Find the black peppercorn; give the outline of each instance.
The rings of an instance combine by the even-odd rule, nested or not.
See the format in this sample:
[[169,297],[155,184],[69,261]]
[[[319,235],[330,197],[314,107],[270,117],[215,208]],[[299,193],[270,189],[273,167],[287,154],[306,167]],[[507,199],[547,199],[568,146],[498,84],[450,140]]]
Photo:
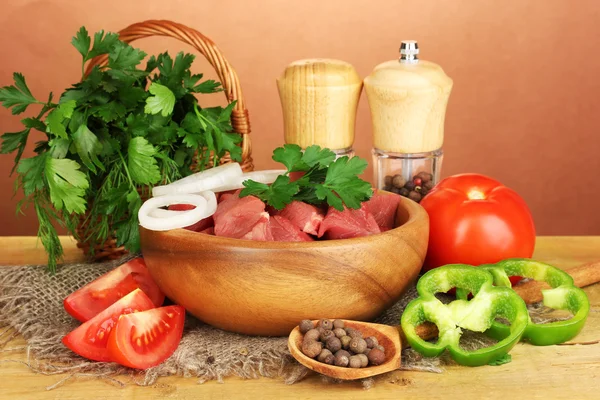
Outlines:
[[423,188],[424,188],[429,191],[432,189],[433,189],[434,185],[433,181],[427,181],[423,183]]
[[402,189],[398,189],[398,194],[399,194],[404,197],[408,197],[409,192],[410,192],[409,190],[405,188],[400,188]]
[[405,190],[404,188],[400,188],[392,187],[391,190],[391,192],[397,194],[401,194],[403,190]]
[[393,177],[388,175],[384,179],[385,186],[389,186],[388,187],[392,186],[393,182]]
[[391,186],[387,186],[387,185],[383,187],[384,192],[385,191],[388,191],[389,192],[393,190],[393,187]]
[[422,171],[417,174],[414,176],[419,178],[423,181],[421,182],[428,182],[432,181],[433,177],[433,175],[427,172],[423,171]]
[[404,186],[404,188],[410,191],[414,190],[414,189],[416,186],[414,182],[412,181],[408,181]]

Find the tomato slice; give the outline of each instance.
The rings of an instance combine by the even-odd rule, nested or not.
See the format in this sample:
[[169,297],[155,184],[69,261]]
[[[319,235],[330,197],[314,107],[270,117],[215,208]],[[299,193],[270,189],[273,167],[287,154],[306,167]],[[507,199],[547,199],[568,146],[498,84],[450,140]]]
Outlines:
[[150,298],[156,307],[160,307],[164,301],[164,295],[153,280],[150,275],[147,269],[143,258],[139,257],[125,263],[72,293],[63,302],[65,310],[73,317],[82,322],[87,321],[114,303],[121,298],[138,288],[142,289],[146,295]]
[[180,306],[167,306],[133,314],[123,315],[119,320],[116,327],[112,332],[108,340],[107,348],[113,361],[132,368],[145,369],[158,365],[172,355],[178,346],[182,336],[185,317],[185,309]]
[[63,344],[74,352],[88,359],[98,361],[112,361],[107,346],[108,340],[111,332],[122,314],[129,314],[154,308],[152,300],[139,288],[128,294],[88,321],[84,323],[64,337],[62,340]]

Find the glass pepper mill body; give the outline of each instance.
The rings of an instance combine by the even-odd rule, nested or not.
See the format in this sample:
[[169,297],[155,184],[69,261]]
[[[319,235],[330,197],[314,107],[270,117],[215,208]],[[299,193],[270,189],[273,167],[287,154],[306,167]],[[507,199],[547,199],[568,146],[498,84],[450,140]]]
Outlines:
[[377,188],[397,193],[418,202],[428,193],[439,180],[443,156],[444,121],[447,104],[453,83],[439,65],[418,58],[419,50],[416,41],[402,41],[399,60],[388,61],[377,66],[364,82],[371,113],[373,131],[374,147],[372,151],[374,166],[374,181]]

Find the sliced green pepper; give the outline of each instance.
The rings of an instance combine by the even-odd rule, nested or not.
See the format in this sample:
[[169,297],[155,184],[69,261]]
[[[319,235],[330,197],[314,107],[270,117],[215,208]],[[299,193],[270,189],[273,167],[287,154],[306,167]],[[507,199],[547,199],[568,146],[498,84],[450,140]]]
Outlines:
[[[455,264],[433,269],[422,276],[417,285],[418,298],[408,304],[401,318],[402,328],[410,345],[418,352],[428,357],[435,357],[448,350],[455,361],[462,365],[473,366],[485,365],[502,357],[520,340],[528,324],[528,312],[524,302],[511,288],[494,286],[493,276],[485,270],[466,265]],[[464,350],[459,343],[463,329],[479,332],[485,332],[491,328],[496,317],[506,318],[511,323],[506,334],[500,338],[498,344],[473,351]],[[435,293],[444,293],[455,287],[474,294],[473,299],[469,301],[462,299],[454,301],[447,305],[443,303],[435,297]],[[432,322],[438,327],[439,335],[437,343],[430,343],[420,338],[415,331],[415,327],[427,321]]]
[[[488,264],[478,267],[490,272],[494,278],[494,284],[498,286],[511,287],[509,276],[520,276],[548,283],[553,288],[542,291],[544,306],[559,310],[567,310],[572,313],[573,317],[567,320],[540,324],[533,323],[530,318],[523,337],[535,345],[551,345],[565,342],[576,336],[582,329],[586,321],[590,308],[589,300],[583,290],[575,286],[572,277],[567,273],[550,265],[528,259],[510,259],[494,264]],[[508,326],[495,321],[490,332],[493,336],[505,336],[509,330]],[[457,291],[457,296],[464,299],[466,294],[464,290]]]

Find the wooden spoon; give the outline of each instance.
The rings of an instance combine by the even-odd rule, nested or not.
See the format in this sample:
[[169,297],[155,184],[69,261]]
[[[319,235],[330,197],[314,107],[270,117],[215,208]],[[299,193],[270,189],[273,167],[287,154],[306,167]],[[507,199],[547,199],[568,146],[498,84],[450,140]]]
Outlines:
[[[303,336],[297,327],[290,333],[288,341],[288,348],[295,359],[308,368],[324,375],[339,379],[348,380],[360,379],[385,373],[399,368],[401,364],[401,349],[408,347],[406,340],[400,326],[393,326],[348,320],[344,320],[345,326],[353,328],[361,332],[364,338],[374,336],[385,349],[385,362],[377,366],[361,368],[338,367],[338,366],[322,363],[303,354],[301,350]],[[424,323],[416,328],[418,335],[426,340],[436,337],[438,333],[437,328],[434,324],[428,323]],[[315,326],[318,321],[314,320]]]

